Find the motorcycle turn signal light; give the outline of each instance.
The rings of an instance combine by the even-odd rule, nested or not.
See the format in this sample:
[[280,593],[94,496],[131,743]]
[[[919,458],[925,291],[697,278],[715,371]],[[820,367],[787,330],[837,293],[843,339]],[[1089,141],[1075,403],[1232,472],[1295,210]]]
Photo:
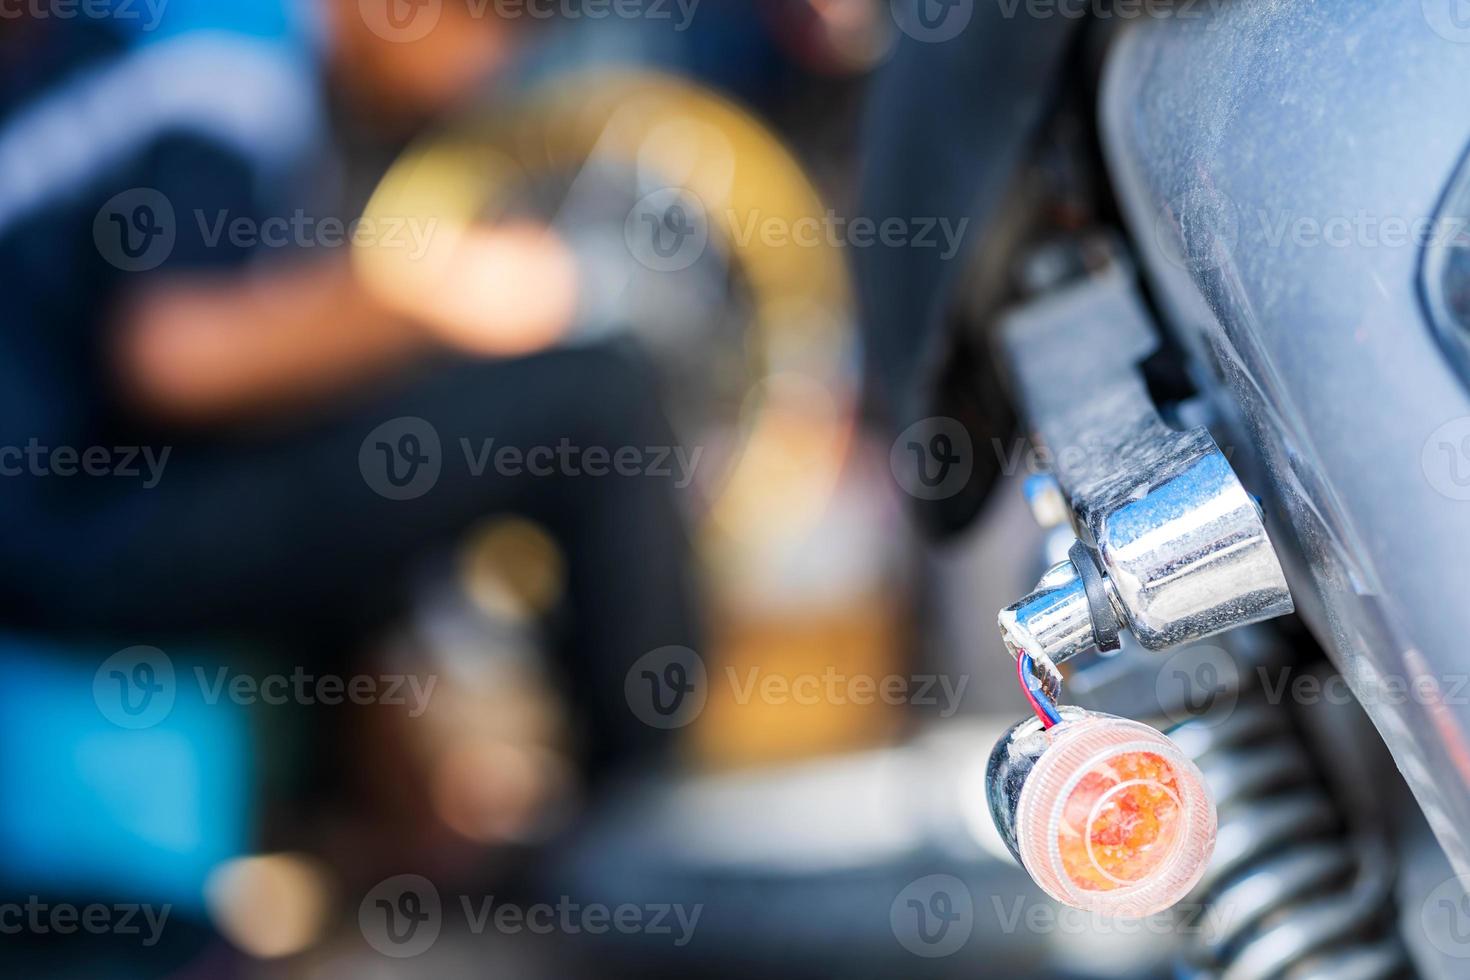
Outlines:
[[1066,905],[1109,916],[1143,917],[1166,910],[1184,898],[1199,883],[1214,849],[1217,819],[1214,803],[1200,771],[1166,735],[1137,721],[1071,707],[1054,709],[1060,720],[1049,724],[1042,714],[1014,725],[994,748],[987,768],[987,789],[991,814],[1012,853],[1047,895]]

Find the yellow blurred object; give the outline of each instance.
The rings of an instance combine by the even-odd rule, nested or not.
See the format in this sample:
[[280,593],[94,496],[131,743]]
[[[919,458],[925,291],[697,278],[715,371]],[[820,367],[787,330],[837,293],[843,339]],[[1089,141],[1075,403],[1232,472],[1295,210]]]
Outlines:
[[565,560],[560,549],[547,531],[533,521],[517,518],[496,518],[483,524],[469,536],[461,551],[461,585],[476,607],[493,618],[514,621],[529,620],[547,613],[561,598],[565,584]]
[[[363,217],[380,228],[407,221],[434,228],[431,247],[422,256],[365,235],[354,251],[358,272],[368,286],[398,310],[426,306],[439,334],[471,352],[525,351],[560,339],[547,324],[562,312],[561,278],[552,259],[539,263],[527,281],[483,270],[498,254],[476,231],[509,211],[535,177],[576,174],[595,162],[631,167],[650,186],[676,189],[696,204],[750,289],[754,311],[750,356],[757,374],[739,437],[746,449],[718,486],[711,487],[710,529],[737,536],[765,532],[747,518],[783,506],[793,493],[818,498],[833,486],[851,435],[855,396],[851,295],[847,269],[838,248],[750,232],[773,220],[790,229],[824,221],[828,210],[799,165],[779,139],[746,110],[698,85],[660,74],[610,71],[563,78],[505,108],[468,115],[408,150],[381,181]],[[778,486],[757,475],[784,451],[778,427],[765,424],[765,411],[786,412],[776,395],[797,388],[820,393],[828,408],[806,438],[818,443]],[[511,337],[498,336],[496,324],[511,321],[534,325]]]
[[893,652],[900,642],[896,609],[874,596],[856,595],[850,605],[783,616],[730,618],[717,626],[722,639],[707,706],[692,730],[695,757],[707,767],[722,768],[768,764],[877,746],[891,741],[904,722],[904,712],[884,698],[880,685],[896,670]]
[[235,946],[254,957],[265,959],[279,958],[303,952],[323,937],[330,900],[327,873],[319,861],[305,855],[287,853],[247,857],[224,862],[211,873],[205,888],[208,911],[215,925]]
[[738,548],[758,537],[801,533],[819,520],[829,503],[848,448],[850,420],[846,405],[840,404],[825,387],[798,373],[774,375],[749,393],[747,402],[750,419],[746,426],[749,433],[740,466],[732,474],[712,516],[721,534],[706,543],[715,552],[732,547]]
[[560,341],[571,325],[577,309],[578,280],[575,260],[566,245],[551,231],[530,225],[487,226],[475,225],[464,229],[430,250],[442,252],[437,261],[403,265],[399,279],[385,277],[379,285],[393,283],[393,289],[381,290],[383,299],[420,320],[448,345],[475,355],[509,356],[539,351]]
[[[771,533],[762,539],[726,539],[722,548],[708,552],[722,583],[714,602],[708,701],[691,730],[695,758],[706,766],[724,768],[766,764],[889,744],[910,718],[905,708],[917,689],[903,657],[906,596],[897,572],[903,567],[903,547],[892,531],[891,499],[885,494],[886,446],[861,438],[823,508],[815,515],[795,515],[786,523],[771,515]],[[803,456],[802,420],[822,418],[816,407],[789,415],[781,424],[784,465]]]
[[[791,233],[825,226],[831,214],[795,158],[772,132],[743,108],[691,82],[657,74],[608,71],[561,79],[510,106],[466,116],[409,150],[386,175],[367,207],[366,220],[433,222],[434,245],[420,258],[364,240],[355,253],[358,273],[374,288],[410,308],[417,294],[432,290],[440,334],[468,351],[494,351],[496,290],[520,302],[514,275],[490,279],[475,271],[496,256],[476,243],[477,230],[506,219],[540,180],[574,177],[597,165],[634,174],[642,203],[660,196],[667,204],[650,215],[633,210],[629,225],[678,218],[680,240],[697,211],[701,247],[718,248],[747,292],[751,319],[739,360],[749,371],[728,430],[702,435],[732,446],[731,462],[713,479],[703,470],[700,485],[708,501],[699,535],[716,613],[709,650],[715,682],[708,709],[691,731],[698,759],[713,766],[769,761],[882,743],[903,721],[896,705],[738,699],[726,671],[803,681],[808,677],[887,678],[896,669],[901,603],[891,595],[880,519],[866,510],[857,523],[839,516],[845,470],[854,441],[857,379],[851,289],[846,262],[835,240]],[[482,741],[447,744],[436,774],[435,807],[450,826],[477,840],[504,837],[530,812],[521,802],[535,778],[530,759]],[[491,614],[544,612],[561,574],[540,537],[518,526],[496,526],[465,552],[462,580],[476,603]],[[677,276],[692,263],[634,254],[628,256],[656,275]],[[800,560],[814,549],[842,555],[840,569]],[[832,4],[824,10],[840,28],[852,11]],[[729,368],[710,355],[709,370]]]

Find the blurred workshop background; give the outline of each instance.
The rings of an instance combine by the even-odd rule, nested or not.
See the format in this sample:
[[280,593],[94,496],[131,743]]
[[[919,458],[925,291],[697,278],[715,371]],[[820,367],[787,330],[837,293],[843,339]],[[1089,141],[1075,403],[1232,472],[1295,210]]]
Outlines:
[[[998,733],[1022,714],[993,613],[1036,579],[1041,534],[1017,488],[1029,460],[1000,408],[979,405],[974,483],[995,488],[973,526],[941,549],[924,544],[892,461],[910,452],[885,410],[859,324],[864,288],[878,288],[864,249],[925,248],[956,271],[946,314],[964,335],[1027,277],[1048,275],[963,249],[964,209],[887,233],[861,203],[871,87],[905,34],[889,0],[104,0],[13,5],[0,20],[0,440],[6,539],[0,558],[0,969],[12,977],[907,976],[1141,976],[1152,970],[1148,935],[1061,921],[1006,854],[984,809],[984,761]],[[936,101],[914,92],[914,112],[961,112]]]

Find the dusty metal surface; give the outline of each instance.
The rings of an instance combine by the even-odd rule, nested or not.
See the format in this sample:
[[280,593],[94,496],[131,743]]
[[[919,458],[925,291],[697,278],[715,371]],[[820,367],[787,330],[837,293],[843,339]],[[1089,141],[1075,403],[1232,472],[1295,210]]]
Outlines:
[[1457,96],[1470,80],[1470,25],[1453,20],[1451,4],[1337,0],[1224,4],[1209,19],[1140,22],[1111,54],[1102,106],[1104,146],[1122,208],[1168,330],[1214,372],[1205,379],[1213,402],[1237,413],[1239,440],[1232,462],[1255,475],[1302,614],[1364,704],[1458,871],[1470,873],[1470,728],[1466,542],[1470,542],[1470,391],[1420,301],[1423,242],[1403,231],[1439,216],[1470,143],[1470,102]]

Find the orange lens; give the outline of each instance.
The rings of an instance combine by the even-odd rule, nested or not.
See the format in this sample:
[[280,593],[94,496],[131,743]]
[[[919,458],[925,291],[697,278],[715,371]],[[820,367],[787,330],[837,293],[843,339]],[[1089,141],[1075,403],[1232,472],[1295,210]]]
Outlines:
[[1025,867],[1048,894],[1067,904],[1105,914],[1143,916],[1168,908],[1184,897],[1198,881],[1213,850],[1216,824],[1214,807],[1199,771],[1165,735],[1135,721],[1095,714],[1059,725],[1046,734],[1050,743],[1027,778],[1016,811],[1017,844]]
[[1118,756],[1084,776],[1065,803],[1057,844],[1065,872],[1078,887],[1088,890],[1107,891],[1141,882],[1157,871],[1177,838],[1180,820],[1180,802],[1173,768],[1156,753],[1132,752]]

